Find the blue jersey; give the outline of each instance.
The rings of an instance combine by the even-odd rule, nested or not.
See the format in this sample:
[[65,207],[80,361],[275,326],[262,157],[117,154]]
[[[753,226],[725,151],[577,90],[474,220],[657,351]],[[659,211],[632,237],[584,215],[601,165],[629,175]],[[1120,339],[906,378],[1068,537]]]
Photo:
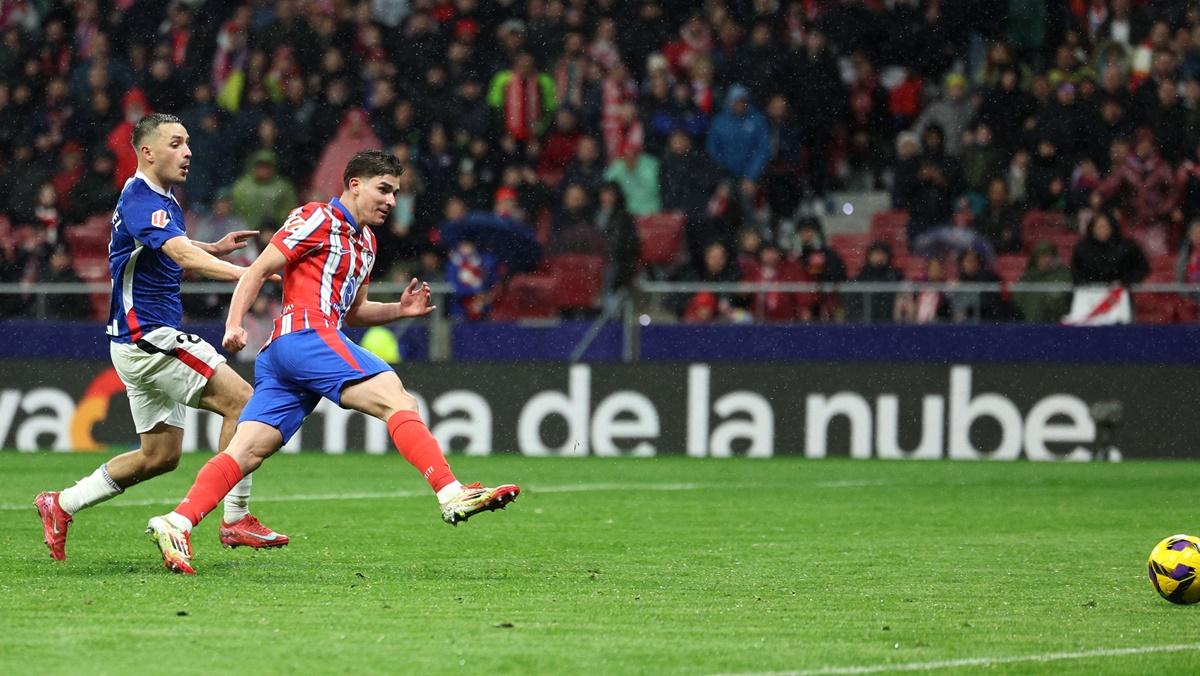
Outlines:
[[135,342],[148,332],[161,327],[169,327],[181,330],[182,310],[180,291],[183,269],[160,248],[171,238],[186,236],[183,211],[172,194],[152,184],[144,174],[139,172],[125,183],[113,216],[109,258],[112,287],[109,322],[106,331],[112,341],[119,343]]

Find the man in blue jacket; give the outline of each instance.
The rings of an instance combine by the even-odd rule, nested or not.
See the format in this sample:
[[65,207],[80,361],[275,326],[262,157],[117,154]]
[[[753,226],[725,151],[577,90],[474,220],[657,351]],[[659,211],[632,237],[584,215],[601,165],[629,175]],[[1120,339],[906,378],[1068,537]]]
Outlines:
[[708,133],[706,149],[714,161],[738,181],[745,207],[753,208],[758,189],[758,182],[770,158],[770,141],[769,126],[765,117],[750,104],[748,90],[740,85],[733,85],[727,94],[725,108],[715,117]]

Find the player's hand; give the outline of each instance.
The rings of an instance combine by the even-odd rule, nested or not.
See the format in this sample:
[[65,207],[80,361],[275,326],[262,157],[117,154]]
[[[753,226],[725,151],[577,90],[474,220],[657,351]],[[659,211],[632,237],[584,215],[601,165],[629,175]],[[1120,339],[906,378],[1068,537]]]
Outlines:
[[245,347],[247,343],[247,333],[243,327],[227,327],[222,342],[224,349],[231,354],[236,353]]
[[257,236],[259,232],[252,230],[231,231],[212,245],[216,250],[215,256],[223,256],[246,247],[249,241]]
[[401,317],[416,317],[428,314],[436,308],[431,303],[431,293],[428,283],[420,282],[414,276],[402,294],[399,302]]

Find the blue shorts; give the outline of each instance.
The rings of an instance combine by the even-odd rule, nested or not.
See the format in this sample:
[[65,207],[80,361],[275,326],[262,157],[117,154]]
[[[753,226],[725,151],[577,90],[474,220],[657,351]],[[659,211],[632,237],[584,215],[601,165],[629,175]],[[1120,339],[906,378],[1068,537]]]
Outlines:
[[279,430],[286,444],[323,397],[339,405],[341,393],[345,386],[393,369],[380,358],[355,344],[335,328],[303,329],[274,339],[258,356],[255,363],[254,392],[239,418],[239,422],[254,421],[269,425]]

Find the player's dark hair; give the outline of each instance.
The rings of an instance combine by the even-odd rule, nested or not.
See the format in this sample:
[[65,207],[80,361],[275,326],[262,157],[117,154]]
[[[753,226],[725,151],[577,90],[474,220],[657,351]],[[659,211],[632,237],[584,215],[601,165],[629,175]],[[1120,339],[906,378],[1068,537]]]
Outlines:
[[347,164],[343,176],[344,186],[349,188],[349,182],[352,178],[369,179],[376,176],[387,175],[399,176],[403,170],[402,162],[394,155],[380,150],[365,150],[355,154]]
[[177,116],[164,113],[153,113],[142,118],[138,122],[135,126],[132,133],[132,144],[135,150],[139,149],[143,140],[158,129],[162,124],[183,124]]

